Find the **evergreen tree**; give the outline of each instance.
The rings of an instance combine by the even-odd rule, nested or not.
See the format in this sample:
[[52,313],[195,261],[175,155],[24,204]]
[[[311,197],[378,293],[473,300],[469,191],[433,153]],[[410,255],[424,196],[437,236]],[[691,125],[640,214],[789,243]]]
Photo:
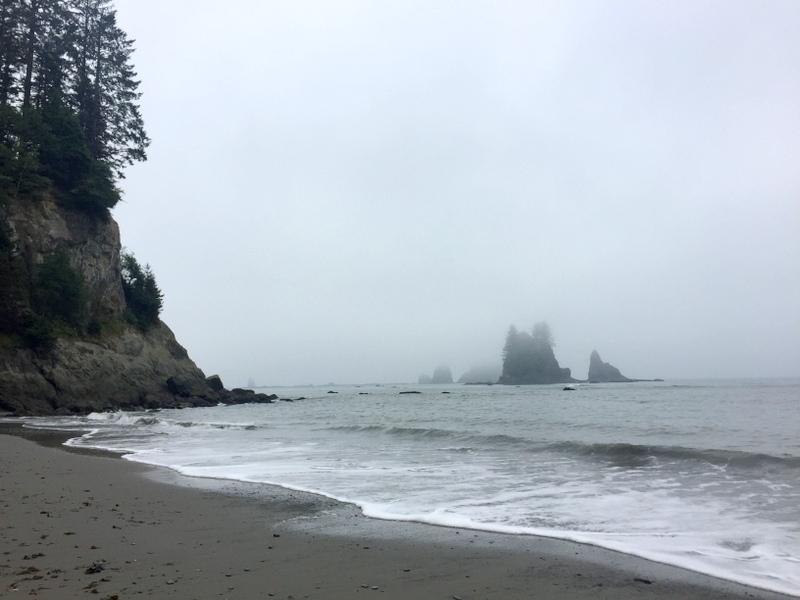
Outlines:
[[163,302],[163,295],[156,283],[155,277],[149,265],[142,268],[133,254],[124,252],[121,257],[122,266],[123,288],[127,305],[130,312],[129,319],[141,329],[145,330],[158,322]]
[[0,196],[16,195],[26,188],[41,189],[40,176],[50,177],[67,203],[92,214],[103,215],[120,199],[115,183],[126,166],[146,159],[146,148],[149,144],[137,103],[140,97],[136,75],[131,65],[132,42],[116,24],[116,12],[110,0],[0,0],[0,190]]
[[0,0],[0,106],[6,106],[17,92],[15,73],[21,61],[22,51],[22,39],[21,35],[22,11],[23,6],[21,0]]
[[4,223],[0,221],[0,333],[9,334],[15,334],[21,331],[21,320],[23,312],[28,304],[27,273],[23,261],[16,253]]
[[63,249],[51,255],[46,257],[39,267],[32,293],[33,308],[39,316],[52,321],[58,320],[64,324],[77,329],[82,327],[85,319],[87,303],[89,299],[82,274],[70,266],[68,253]]
[[142,96],[137,90],[139,83],[129,60],[133,51],[132,42],[116,24],[116,13],[111,4],[111,0],[75,0],[77,25],[76,32],[76,79],[73,93],[76,107],[92,156],[108,164],[117,177],[123,177],[122,169],[129,164],[146,159],[146,148],[149,142],[136,101]]
[[74,67],[70,55],[75,42],[75,20],[67,2],[48,0],[43,3],[41,18],[41,30],[40,41],[36,50],[30,93],[31,97],[30,105],[40,110],[46,103],[62,99],[67,96]]
[[68,2],[53,0],[26,0],[21,2],[20,17],[22,21],[21,61],[22,79],[22,110],[40,106],[42,102],[55,93],[63,93],[66,77],[71,69],[65,60],[70,41],[70,28],[71,15]]
[[535,323],[532,329],[532,335],[533,339],[545,344],[550,347],[556,346],[549,324],[546,322]]
[[506,336],[506,340],[502,354],[502,358],[504,363],[509,353],[513,352],[514,345],[515,345],[518,333],[517,329],[514,324],[510,325]]

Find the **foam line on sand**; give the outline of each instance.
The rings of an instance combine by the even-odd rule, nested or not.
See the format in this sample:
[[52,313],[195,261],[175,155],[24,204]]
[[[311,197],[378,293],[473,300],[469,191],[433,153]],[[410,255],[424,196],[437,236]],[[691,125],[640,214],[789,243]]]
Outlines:
[[611,599],[782,599],[786,597],[594,547],[530,536],[511,536],[365,518],[353,507],[316,496],[263,485],[188,479],[166,470],[148,467],[101,453],[69,452],[59,449],[65,434],[34,432],[6,424],[1,429],[0,444],[0,597],[59,599],[94,597],[107,600],[146,597],[192,599],[234,598],[403,599]]

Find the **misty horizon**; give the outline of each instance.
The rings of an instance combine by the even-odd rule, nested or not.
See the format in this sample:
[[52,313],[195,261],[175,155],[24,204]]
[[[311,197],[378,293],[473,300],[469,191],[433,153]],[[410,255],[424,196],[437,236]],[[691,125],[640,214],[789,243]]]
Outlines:
[[797,377],[800,363],[800,153],[800,4],[776,0],[681,3],[588,1],[434,5],[416,2],[256,3],[234,0],[222,7],[182,0],[118,0],[118,24],[135,40],[132,60],[141,81],[141,110],[151,142],[148,161],[126,170],[123,201],[114,210],[125,246],[152,267],[165,298],[162,318],[201,369],[236,387],[251,378],[263,385],[412,382],[444,361],[456,379],[475,364],[500,363],[506,331],[512,322],[523,330],[542,320],[552,326],[558,363],[584,379],[593,349],[631,378]]

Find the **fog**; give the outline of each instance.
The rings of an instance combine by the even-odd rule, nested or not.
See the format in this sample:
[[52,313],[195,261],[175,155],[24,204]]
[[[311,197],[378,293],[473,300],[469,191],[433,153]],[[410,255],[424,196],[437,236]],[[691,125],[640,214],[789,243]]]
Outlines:
[[277,385],[414,381],[444,362],[457,378],[474,364],[499,363],[507,328],[550,323],[560,364],[584,379],[593,348],[629,377],[660,378],[799,376],[800,354],[800,3],[789,0],[735,1],[378,2],[117,0],[118,23],[136,42],[133,60],[142,82],[141,110],[152,142],[148,161],[127,169],[123,202],[114,211],[125,246],[153,268],[166,300],[162,317],[206,374],[219,373],[226,385]]

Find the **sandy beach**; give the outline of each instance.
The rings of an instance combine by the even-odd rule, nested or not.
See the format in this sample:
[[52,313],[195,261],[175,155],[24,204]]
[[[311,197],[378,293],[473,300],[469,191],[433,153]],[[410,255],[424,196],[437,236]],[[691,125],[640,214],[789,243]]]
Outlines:
[[245,484],[184,478],[170,471],[137,464],[110,455],[62,450],[64,435],[3,424],[0,434],[0,463],[0,597],[123,599],[137,597],[196,599],[228,598],[335,599],[369,598],[394,599],[579,599],[586,598],[689,599],[790,598],[590,546],[530,536],[512,536],[367,519],[354,507],[320,497],[259,484]]

